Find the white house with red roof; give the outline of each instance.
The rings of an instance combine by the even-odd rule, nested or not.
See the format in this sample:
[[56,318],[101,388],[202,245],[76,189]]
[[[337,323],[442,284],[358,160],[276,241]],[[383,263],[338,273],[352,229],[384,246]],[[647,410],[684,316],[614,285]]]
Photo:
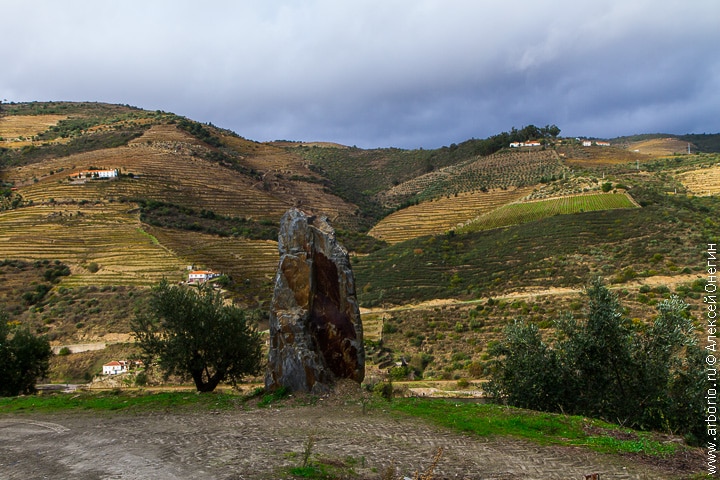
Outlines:
[[107,179],[114,178],[118,177],[119,172],[118,169],[104,170],[97,169],[95,170],[86,170],[75,173],[70,177],[77,179]]
[[220,276],[220,273],[215,272],[211,270],[194,270],[189,272],[188,277],[188,283],[203,283]]
[[121,373],[125,373],[127,370],[127,362],[123,361],[112,361],[103,365],[103,375],[116,375]]

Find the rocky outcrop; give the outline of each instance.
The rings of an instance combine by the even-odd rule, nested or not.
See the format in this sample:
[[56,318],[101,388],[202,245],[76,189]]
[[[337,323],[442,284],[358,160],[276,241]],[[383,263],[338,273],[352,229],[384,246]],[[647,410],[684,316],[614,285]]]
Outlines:
[[281,221],[279,236],[280,261],[275,279],[275,285],[270,314],[270,345],[265,384],[271,390],[284,385],[294,391],[318,393],[329,390],[338,379],[351,379],[359,383],[363,381],[365,360],[362,325],[356,296],[354,279],[347,251],[336,241],[334,231],[325,217],[312,216],[294,208],[285,213]]

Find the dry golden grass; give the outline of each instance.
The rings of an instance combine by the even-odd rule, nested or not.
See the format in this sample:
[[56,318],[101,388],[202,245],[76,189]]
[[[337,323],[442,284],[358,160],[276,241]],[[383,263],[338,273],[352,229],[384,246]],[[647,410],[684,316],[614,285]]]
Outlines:
[[[4,139],[0,144],[0,146],[18,148],[31,144],[31,137],[44,132],[61,121],[68,117],[64,115],[27,115],[23,116],[8,116],[0,117],[0,137]],[[22,136],[23,140],[19,140]]]
[[188,133],[178,128],[174,125],[166,124],[157,124],[159,125],[154,125],[149,129],[140,137],[129,142],[130,145],[140,145],[155,142],[180,142],[192,145],[203,145],[203,143]]
[[590,146],[592,147],[575,147],[571,148],[563,147],[557,148],[566,165],[570,166],[587,167],[595,167],[605,165],[619,165],[637,162],[641,163],[653,160],[655,157],[644,153],[634,152],[624,148],[614,147]]
[[687,152],[687,143],[676,138],[658,138],[629,143],[623,147],[615,146],[606,147],[600,146],[582,147],[578,146],[570,147],[559,147],[558,151],[565,160],[565,163],[569,166],[589,167],[607,165],[619,165],[637,162],[641,163],[650,161],[673,154]]
[[472,192],[460,193],[456,196],[444,197],[400,210],[386,217],[370,230],[369,234],[392,244],[422,236],[441,234],[450,230],[502,205],[518,200],[531,192],[534,187],[522,187],[484,192]]
[[627,147],[629,151],[649,155],[655,157],[661,157],[676,154],[687,153],[687,149],[688,143],[676,138],[658,138],[630,143]]
[[679,175],[678,178],[689,191],[695,195],[703,196],[720,194],[720,166],[713,166],[713,167],[685,172]]

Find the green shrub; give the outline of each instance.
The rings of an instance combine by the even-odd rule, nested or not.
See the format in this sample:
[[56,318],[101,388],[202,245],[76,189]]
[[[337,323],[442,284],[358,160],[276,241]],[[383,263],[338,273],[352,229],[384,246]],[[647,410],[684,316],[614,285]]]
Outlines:
[[373,393],[382,398],[389,401],[392,400],[394,391],[393,386],[391,381],[386,382],[381,382],[376,384],[373,389]]
[[389,377],[393,380],[399,381],[407,378],[411,371],[408,366],[402,365],[404,366],[395,366],[390,369],[389,373]]
[[382,332],[385,334],[390,334],[398,332],[398,328],[395,324],[387,322],[383,324]]
[[582,322],[569,315],[556,321],[557,331],[551,343],[546,343],[535,325],[517,321],[507,327],[502,341],[492,345],[490,352],[495,358],[487,391],[497,398],[519,407],[615,419],[635,428],[680,431],[700,440],[705,434],[703,407],[704,387],[697,372],[702,372],[703,350],[696,345],[693,322],[688,313],[688,305],[675,296],[659,303],[657,318],[647,327],[625,317],[617,297],[597,279],[587,291],[588,315]]

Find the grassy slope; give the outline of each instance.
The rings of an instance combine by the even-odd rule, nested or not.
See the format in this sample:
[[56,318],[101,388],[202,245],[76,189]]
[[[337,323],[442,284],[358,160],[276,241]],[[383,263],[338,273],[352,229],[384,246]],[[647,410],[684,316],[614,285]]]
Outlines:
[[557,215],[564,215],[595,211],[610,210],[624,208],[636,208],[635,204],[628,195],[619,193],[576,195],[530,202],[520,202],[505,204],[491,211],[482,214],[460,229],[461,232],[469,232],[492,229],[534,221]]

